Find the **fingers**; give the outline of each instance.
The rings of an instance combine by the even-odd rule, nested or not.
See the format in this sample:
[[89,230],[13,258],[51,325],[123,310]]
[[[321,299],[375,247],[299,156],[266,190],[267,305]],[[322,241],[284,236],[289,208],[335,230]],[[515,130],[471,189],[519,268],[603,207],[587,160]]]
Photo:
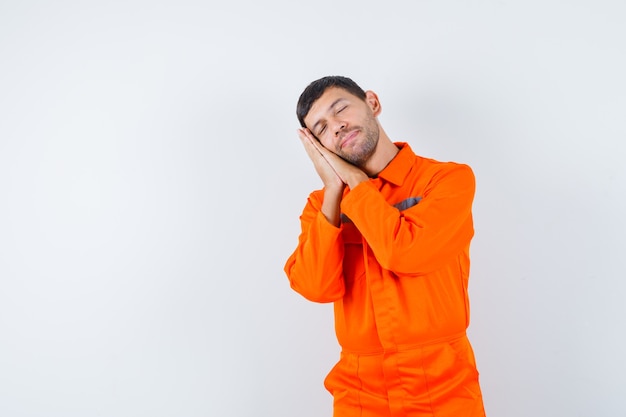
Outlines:
[[311,159],[317,172],[320,176],[326,186],[342,186],[343,182],[330,161],[326,154],[332,154],[320,144],[318,140],[306,129],[299,129],[298,134],[310,159]]
[[298,133],[303,143],[307,144],[307,143],[311,145],[319,151],[319,146],[318,148],[319,143],[317,140],[308,129],[304,128],[298,130]]
[[312,139],[302,130],[298,130],[299,136],[304,146],[305,150],[311,159],[315,161],[315,159],[319,158],[322,156],[319,151],[315,146]]
[[317,161],[319,164],[321,159],[326,160],[320,150],[316,145],[317,141],[312,135],[308,129],[298,129],[298,134],[305,148],[305,150],[314,163]]
[[329,164],[334,165],[336,159],[340,159],[336,155],[321,144],[317,138],[310,132],[308,128],[298,129],[302,140],[308,142]]
[[367,179],[367,175],[359,168],[346,161],[322,145],[307,128],[298,129],[298,133],[308,154],[322,178],[328,178],[329,170],[344,184],[349,185],[351,189],[357,184]]
[[309,140],[313,139],[312,136],[312,135],[309,130],[305,128],[302,128],[297,130],[299,136],[301,140]]
[[298,133],[303,144],[307,152],[312,159],[321,157],[329,162],[327,157],[325,155],[326,150],[319,142],[311,133],[308,129],[299,129]]

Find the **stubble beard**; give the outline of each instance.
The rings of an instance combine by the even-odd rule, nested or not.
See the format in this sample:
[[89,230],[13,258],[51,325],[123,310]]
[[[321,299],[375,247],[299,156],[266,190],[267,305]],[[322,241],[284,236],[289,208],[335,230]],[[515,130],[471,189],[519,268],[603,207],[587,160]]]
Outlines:
[[364,135],[364,141],[360,144],[355,144],[355,146],[346,151],[342,149],[337,149],[337,155],[348,162],[358,167],[363,168],[375,151],[379,138],[379,129],[375,121],[370,121],[370,123],[366,124],[361,130]]

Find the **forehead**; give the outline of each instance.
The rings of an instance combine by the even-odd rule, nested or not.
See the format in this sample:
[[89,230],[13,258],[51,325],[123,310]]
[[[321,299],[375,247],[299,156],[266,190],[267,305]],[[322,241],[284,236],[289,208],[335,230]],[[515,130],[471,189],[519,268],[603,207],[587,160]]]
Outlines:
[[330,87],[313,103],[307,115],[304,119],[305,123],[308,127],[312,127],[317,122],[328,112],[332,109],[333,105],[344,100],[354,100],[359,98],[339,87]]

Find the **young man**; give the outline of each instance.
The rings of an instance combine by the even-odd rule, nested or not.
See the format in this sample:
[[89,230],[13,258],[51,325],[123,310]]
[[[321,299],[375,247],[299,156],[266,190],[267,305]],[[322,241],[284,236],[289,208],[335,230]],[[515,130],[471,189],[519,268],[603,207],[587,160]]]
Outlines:
[[326,378],[325,385],[334,397],[334,416],[382,417],[386,416],[474,417],[485,415],[473,352],[465,333],[469,322],[468,280],[469,276],[469,247],[473,234],[471,209],[475,186],[473,173],[467,165],[431,160],[415,155],[407,143],[393,143],[383,130],[377,118],[382,109],[376,93],[363,90],[348,77],[330,76],[312,82],[299,97],[297,115],[302,127],[298,132],[305,149],[324,185],[323,190],[311,192],[301,217],[299,244],[284,266],[292,288],[310,301],[334,303],[336,333],[342,349],[339,361]]

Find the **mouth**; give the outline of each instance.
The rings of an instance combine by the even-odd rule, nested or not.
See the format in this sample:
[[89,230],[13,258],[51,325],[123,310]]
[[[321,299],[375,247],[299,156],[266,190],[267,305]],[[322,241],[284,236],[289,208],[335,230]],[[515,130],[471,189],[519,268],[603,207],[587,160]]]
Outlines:
[[357,129],[353,129],[345,134],[342,138],[340,142],[340,148],[343,148],[342,149],[348,145],[355,139],[358,134],[359,130]]

